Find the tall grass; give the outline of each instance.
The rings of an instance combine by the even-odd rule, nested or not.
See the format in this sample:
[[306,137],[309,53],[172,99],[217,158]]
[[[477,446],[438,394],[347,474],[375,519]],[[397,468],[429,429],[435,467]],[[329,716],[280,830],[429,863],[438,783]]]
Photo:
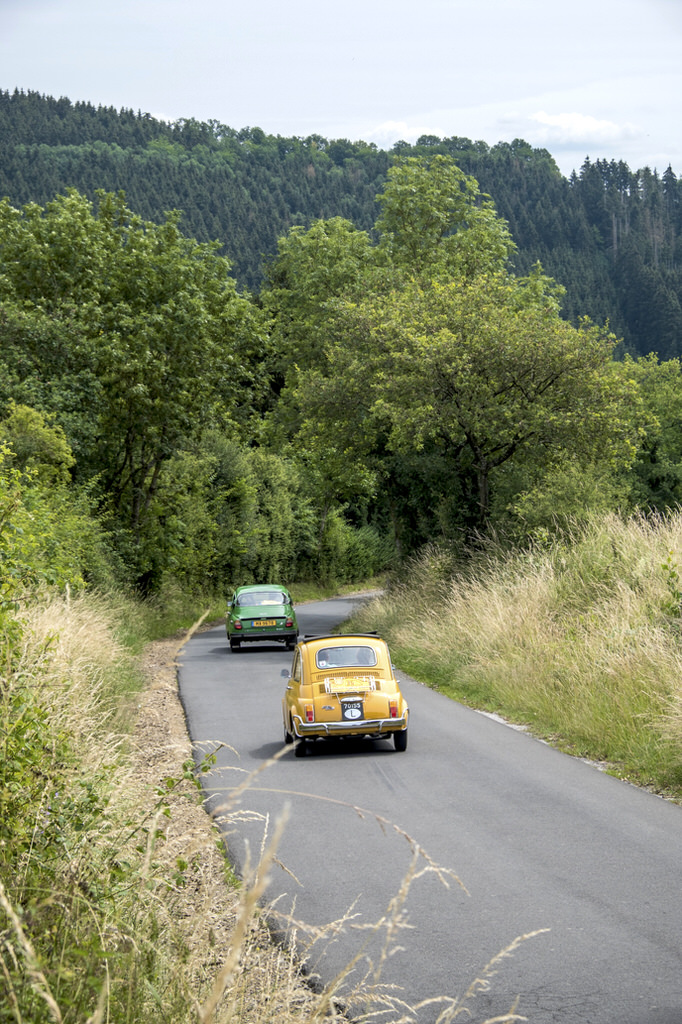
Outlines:
[[682,571],[682,515],[655,518],[606,516],[543,547],[511,553],[495,549],[474,556],[465,566],[453,564],[448,554],[433,547],[421,553],[394,588],[362,609],[352,625],[378,629],[390,640],[394,658],[407,672],[470,705],[500,713],[574,753],[606,763],[614,773],[682,798]]
[[112,610],[102,601],[80,597],[73,601],[67,598],[31,602],[21,620],[21,633],[14,633],[2,681],[2,812],[0,862],[3,906],[7,915],[7,928],[3,930],[0,1020],[27,1021],[97,1018],[128,999],[109,969],[115,959],[129,963],[132,946],[130,922],[139,918],[143,905],[126,883],[124,865],[136,856],[135,846],[146,841],[144,825],[138,825],[127,801],[114,798],[126,791],[121,724],[130,717],[130,702],[141,685],[116,638]]

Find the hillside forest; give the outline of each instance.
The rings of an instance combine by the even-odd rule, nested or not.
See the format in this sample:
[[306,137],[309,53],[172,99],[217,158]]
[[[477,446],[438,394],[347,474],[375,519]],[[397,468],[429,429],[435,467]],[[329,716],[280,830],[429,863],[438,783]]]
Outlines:
[[523,277],[537,262],[566,289],[561,313],[575,325],[584,314],[599,323],[608,322],[621,343],[619,351],[639,356],[655,352],[662,360],[679,356],[682,331],[680,252],[682,233],[681,185],[671,167],[630,169],[623,161],[586,160],[568,179],[561,175],[551,155],[520,140],[493,145],[458,137],[422,136],[414,146],[400,141],[387,152],[358,140],[271,136],[258,127],[235,129],[215,121],[200,122],[190,118],[167,124],[146,114],[42,96],[38,92],[0,91],[0,191],[16,208],[33,201],[43,205],[71,186],[94,202],[96,190],[125,191],[130,208],[146,220],[162,224],[166,211],[181,210],[180,229],[199,242],[219,241],[240,290],[260,291],[266,262],[276,253],[278,240],[294,226],[310,227],[314,221],[341,217],[371,234],[377,215],[376,195],[382,190],[389,167],[398,156],[449,155],[494,201],[516,244],[512,268]]

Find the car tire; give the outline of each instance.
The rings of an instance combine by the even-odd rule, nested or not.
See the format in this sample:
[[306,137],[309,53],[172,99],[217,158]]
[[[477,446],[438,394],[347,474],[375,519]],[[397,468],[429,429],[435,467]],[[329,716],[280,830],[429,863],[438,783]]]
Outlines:
[[285,725],[284,730],[284,744],[289,745],[293,743],[293,735],[289,732]]
[[301,739],[296,743],[294,751],[296,758],[306,757],[308,750],[308,745],[305,740]]
[[233,638],[230,638],[230,647],[232,652],[236,652],[240,650],[241,642]]
[[407,749],[408,735],[408,730],[406,729],[395,732],[393,737],[394,741],[395,750],[401,752],[405,751]]

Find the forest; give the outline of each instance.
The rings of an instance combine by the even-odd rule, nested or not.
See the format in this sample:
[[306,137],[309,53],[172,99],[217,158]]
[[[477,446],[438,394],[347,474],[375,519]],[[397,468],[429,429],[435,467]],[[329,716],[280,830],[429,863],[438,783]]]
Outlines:
[[[175,582],[190,592],[218,592],[244,580],[355,580],[396,565],[429,542],[442,542],[462,552],[494,533],[517,545],[538,539],[565,524],[606,510],[665,512],[680,501],[682,459],[679,359],[629,353],[609,316],[567,315],[568,288],[519,247],[511,221],[456,157],[434,141],[390,154],[322,140],[274,140],[255,129],[239,134],[217,125],[162,125],[145,117],[16,93],[3,99],[3,139],[45,158],[22,165],[56,192],[42,204],[35,193],[20,207],[8,196],[0,202],[0,429],[7,509],[27,517],[20,533],[3,515],[3,548],[16,556],[14,574],[108,585],[115,581],[148,596]],[[226,242],[202,240],[186,232],[187,214],[176,208],[149,220],[137,207],[134,165],[160,155],[198,184],[208,166],[236,179],[244,174],[263,200],[275,194],[247,168],[280,166],[282,191],[306,180],[309,211],[333,182],[340,198],[352,180],[363,217],[296,215],[263,264],[257,292],[242,286]],[[657,185],[658,202],[630,177],[617,211],[601,169],[599,191],[619,227],[610,240],[627,262],[653,230],[659,271],[675,278],[673,172]],[[549,156],[519,146],[484,154],[490,166],[515,167],[527,185],[541,178],[585,199],[592,169],[569,183],[559,177]],[[253,248],[268,217],[263,207],[238,222]],[[74,186],[76,150],[89,170],[92,195]],[[117,154],[121,171],[116,190],[97,153]],[[157,204],[172,200],[166,174],[143,176],[158,185]],[[304,195],[279,192],[282,219]],[[663,315],[653,283],[647,299]],[[571,216],[555,213],[565,232]]]
[[146,220],[162,223],[168,210],[181,210],[180,230],[201,242],[219,241],[240,289],[260,290],[268,260],[276,254],[277,240],[293,226],[310,227],[315,220],[341,217],[370,233],[377,218],[376,196],[383,187],[389,167],[397,156],[451,156],[465,173],[474,176],[507,224],[516,245],[513,263],[516,274],[526,275],[537,262],[566,289],[561,314],[575,324],[583,314],[610,326],[620,341],[619,352],[639,356],[654,352],[663,360],[682,355],[681,188],[672,167],[630,169],[624,161],[588,160],[566,180],[547,151],[533,148],[522,140],[494,145],[462,138],[421,137],[414,146],[400,141],[387,152],[358,140],[276,137],[257,127],[234,129],[216,121],[200,122],[190,118],[167,124],[139,111],[119,110],[16,90],[0,92],[0,194],[17,207],[29,202],[44,204],[71,186],[93,201],[97,189],[125,192],[130,208]]
[[[659,438],[643,440],[642,388],[663,372],[653,361],[613,363],[614,336],[585,320],[577,329],[558,316],[560,289],[538,269],[523,279],[510,274],[511,235],[475,182],[448,157],[405,158],[391,170],[376,225],[379,242],[339,217],[285,235],[257,301],[240,294],[217,247],[182,236],[174,214],[160,227],[131,212],[122,194],[98,193],[95,207],[74,189],[43,206],[0,204],[2,373],[0,434],[13,487],[44,493],[48,507],[60,499],[73,515],[92,517],[93,530],[74,527],[79,543],[70,553],[97,582],[98,565],[147,594],[174,578],[190,589],[214,590],[236,578],[363,578],[432,539],[465,540],[494,524],[520,536],[544,526],[541,495],[556,485],[578,493],[562,496],[564,514],[576,514],[588,500],[585,482],[592,477],[596,505],[643,496],[653,507],[672,498],[676,480],[647,477],[652,444],[660,461]],[[62,561],[47,551],[51,574]],[[67,532],[69,517],[60,512],[60,529]],[[99,552],[79,550],[89,539]]]

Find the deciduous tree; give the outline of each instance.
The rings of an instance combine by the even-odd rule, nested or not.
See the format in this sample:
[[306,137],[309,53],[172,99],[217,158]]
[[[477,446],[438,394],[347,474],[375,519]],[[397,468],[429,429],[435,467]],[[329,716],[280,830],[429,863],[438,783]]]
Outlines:
[[432,281],[426,286],[414,282],[397,293],[371,296],[359,304],[339,303],[334,330],[336,342],[329,350],[329,371],[301,392],[307,411],[338,438],[382,438],[389,451],[409,453],[434,447],[458,467],[459,478],[472,481],[471,498],[476,526],[485,526],[489,515],[491,486],[500,467],[513,460],[533,460],[537,466],[551,466],[563,451],[609,459],[618,464],[631,461],[635,452],[637,388],[634,382],[612,371],[611,358],[615,338],[585,321],[578,330],[559,318],[553,294],[543,301],[538,296],[538,279],[514,282],[503,276],[483,276],[474,280]]
[[[226,261],[212,244],[199,244],[180,233],[177,214],[169,214],[162,226],[143,221],[128,208],[124,196],[100,193],[96,208],[72,189],[42,209],[32,204],[20,211],[0,203],[0,254],[4,266],[0,294],[15,311],[7,322],[20,336],[15,352],[21,351],[21,332],[49,318],[63,328],[52,332],[62,345],[68,336],[65,366],[69,381],[95,379],[97,401],[92,410],[91,448],[74,446],[81,475],[97,477],[103,500],[113,511],[120,528],[128,537],[128,557],[146,573],[145,538],[155,536],[149,523],[162,474],[182,442],[211,424],[228,423],[250,415],[256,386],[255,362],[266,344],[255,306],[238,295]],[[27,376],[39,379],[46,368],[37,352],[27,367],[16,357],[11,368],[23,384]],[[58,379],[61,370],[51,361],[48,371]],[[29,314],[23,326],[17,309]]]
[[398,159],[389,170],[384,191],[377,197],[382,209],[375,226],[381,237],[381,246],[392,263],[404,267],[413,274],[431,275],[440,274],[470,277],[503,269],[515,247],[505,223],[497,214],[490,198],[482,194],[475,179],[462,171],[450,156],[436,155],[428,159],[409,157]]

